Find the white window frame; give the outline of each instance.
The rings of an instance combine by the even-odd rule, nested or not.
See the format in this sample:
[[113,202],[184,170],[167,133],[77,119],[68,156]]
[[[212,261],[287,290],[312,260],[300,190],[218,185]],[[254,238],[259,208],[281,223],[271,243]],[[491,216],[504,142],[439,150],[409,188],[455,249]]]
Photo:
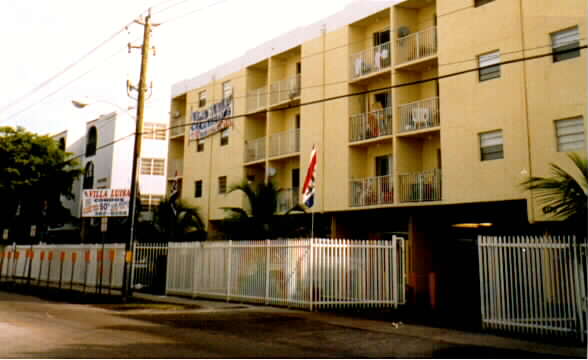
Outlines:
[[557,120],[554,121],[555,128],[557,152],[568,152],[581,150],[585,149],[586,140],[585,137],[584,120],[582,116]]
[[141,212],[150,212],[154,210],[159,205],[161,201],[163,201],[164,196],[162,195],[150,194],[141,194],[140,199]]
[[579,28],[576,24],[576,26],[566,29],[555,32],[550,34],[553,54],[553,61],[558,62],[581,56],[580,55],[580,50],[578,49],[563,53],[557,53],[559,52],[569,50],[580,46],[580,37]]
[[479,72],[479,81],[481,82],[499,78],[501,77],[500,60],[500,50],[496,50],[491,52],[484,54],[478,56]]
[[141,158],[141,168],[140,175],[163,176],[165,173],[165,159],[161,158]]
[[203,91],[198,92],[198,107],[201,108],[205,106],[206,106],[207,98],[207,91],[205,90],[201,90]]
[[[504,139],[502,130],[496,130],[478,134],[479,136],[480,160],[485,161],[504,159]],[[496,147],[500,145],[500,157],[488,157],[484,150],[490,147]],[[490,153],[495,155],[499,151],[494,151]]]
[[231,81],[226,81],[222,83],[223,99],[224,99],[228,98],[232,96],[232,90]]
[[155,123],[145,123],[143,127],[143,139],[160,140],[166,140],[166,131],[167,129],[165,124]]
[[228,181],[227,176],[221,176],[219,177],[218,178],[218,193],[221,194],[226,194],[227,192],[227,183]]

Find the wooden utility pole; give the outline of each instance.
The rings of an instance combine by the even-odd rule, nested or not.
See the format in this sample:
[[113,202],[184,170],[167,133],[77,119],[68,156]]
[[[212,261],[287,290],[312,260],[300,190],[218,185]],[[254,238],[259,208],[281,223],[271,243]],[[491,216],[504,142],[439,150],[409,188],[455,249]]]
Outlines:
[[[150,46],[151,26],[151,10],[150,8],[144,22],[138,21],[135,22],[144,26],[143,44],[140,46],[142,55],[140,76],[139,83],[137,88],[138,94],[136,118],[135,139],[131,177],[131,184],[130,199],[128,221],[130,225],[129,237],[125,245],[125,258],[123,274],[122,293],[123,301],[126,301],[131,292],[130,285],[130,274],[133,255],[131,252],[132,245],[135,239],[135,227],[136,217],[135,215],[137,203],[136,199],[138,187],[138,176],[137,174],[138,164],[141,154],[143,124],[144,120],[145,94],[147,90],[147,75]],[[133,48],[140,48],[129,45],[129,51]]]

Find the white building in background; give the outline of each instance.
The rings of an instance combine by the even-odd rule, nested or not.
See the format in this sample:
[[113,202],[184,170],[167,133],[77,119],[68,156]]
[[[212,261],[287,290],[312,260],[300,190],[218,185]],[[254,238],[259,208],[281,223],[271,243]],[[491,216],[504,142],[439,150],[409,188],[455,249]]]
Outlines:
[[[130,189],[134,140],[135,122],[134,118],[123,112],[111,112],[100,116],[81,125],[66,130],[53,136],[55,140],[60,141],[64,149],[78,158],[81,166],[84,170],[84,175],[74,183],[72,191],[74,195],[73,199],[62,199],[63,205],[71,211],[72,216],[79,218],[81,213],[81,190],[86,189],[97,188]],[[142,149],[138,171],[140,175],[139,180],[139,191],[141,199],[142,218],[149,219],[151,210],[164,198],[166,189],[167,147],[167,122],[149,120],[144,121]]]

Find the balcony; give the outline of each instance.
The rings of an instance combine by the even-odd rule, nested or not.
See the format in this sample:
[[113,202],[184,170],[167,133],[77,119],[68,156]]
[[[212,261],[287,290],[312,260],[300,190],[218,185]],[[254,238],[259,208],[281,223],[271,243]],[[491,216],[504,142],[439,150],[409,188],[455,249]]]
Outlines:
[[247,108],[248,112],[254,112],[262,110],[266,108],[267,104],[267,90],[265,86],[263,87],[249,91],[247,97]]
[[427,99],[405,104],[399,106],[399,133],[403,133],[413,131],[439,127],[440,126],[439,103],[439,97],[433,97]]
[[350,117],[350,142],[354,142],[366,140],[385,136],[392,135],[392,120],[393,108],[387,108],[385,109],[365,113],[357,114]]
[[394,196],[393,193],[393,175],[386,175],[360,179],[354,179],[350,180],[350,207],[359,207],[386,204],[392,204]]
[[270,157],[281,156],[300,152],[300,128],[291,130],[275,134],[270,136]]
[[280,213],[284,213],[288,211],[298,204],[299,200],[299,188],[291,188],[282,190],[278,193],[277,212]]
[[272,106],[290,101],[300,97],[301,79],[300,73],[290,78],[272,83],[270,87],[270,103]]
[[399,177],[400,198],[400,202],[413,202],[436,201],[441,200],[441,169],[432,169],[427,171],[401,174]]
[[168,160],[168,179],[173,179],[184,176],[183,175],[183,164],[184,164],[183,160],[177,159],[175,160]]
[[170,122],[170,130],[169,135],[170,139],[172,139],[178,137],[184,136],[186,127],[184,123],[184,119],[182,118],[178,118],[180,119],[171,119]]
[[396,41],[396,47],[395,51],[396,57],[396,64],[399,65],[411,62],[415,62],[421,59],[427,58],[436,55],[437,51],[437,38],[436,27],[432,27],[421,31],[417,32],[398,39]]
[[256,161],[264,159],[266,155],[265,148],[265,137],[261,137],[263,138],[259,138],[245,142],[245,160],[244,158],[245,163]]
[[351,58],[351,70],[350,79],[355,80],[384,70],[390,67],[391,63],[390,43],[388,42],[352,55]]

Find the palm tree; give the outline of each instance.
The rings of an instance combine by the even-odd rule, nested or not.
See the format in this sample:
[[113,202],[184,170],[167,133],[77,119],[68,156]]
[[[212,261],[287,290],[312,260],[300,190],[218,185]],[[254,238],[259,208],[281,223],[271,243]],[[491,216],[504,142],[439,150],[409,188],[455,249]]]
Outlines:
[[556,218],[559,218],[568,222],[582,230],[581,233],[585,232],[587,209],[588,177],[588,163],[586,158],[582,158],[576,153],[570,153],[567,155],[579,172],[576,176],[568,172],[557,165],[552,163],[550,164],[552,177],[530,177],[521,184],[527,189],[534,191],[536,196],[540,203],[544,205],[543,212]]
[[[228,192],[240,191],[245,194],[249,204],[249,208],[245,209],[238,207],[227,207],[222,209],[228,212],[228,215],[223,221],[221,226],[223,231],[232,239],[270,239],[287,235],[292,235],[292,222],[287,221],[288,217],[277,215],[278,203],[278,198],[280,191],[273,182],[261,183],[255,186],[247,180],[243,180],[242,182],[231,186]],[[289,210],[286,215],[295,210],[302,210],[297,204],[294,208]]]
[[190,207],[186,205],[180,200],[167,199],[160,202],[154,212],[154,222],[155,226],[160,233],[167,234],[170,241],[185,241],[204,240],[206,237],[205,227],[199,212],[198,208]]

